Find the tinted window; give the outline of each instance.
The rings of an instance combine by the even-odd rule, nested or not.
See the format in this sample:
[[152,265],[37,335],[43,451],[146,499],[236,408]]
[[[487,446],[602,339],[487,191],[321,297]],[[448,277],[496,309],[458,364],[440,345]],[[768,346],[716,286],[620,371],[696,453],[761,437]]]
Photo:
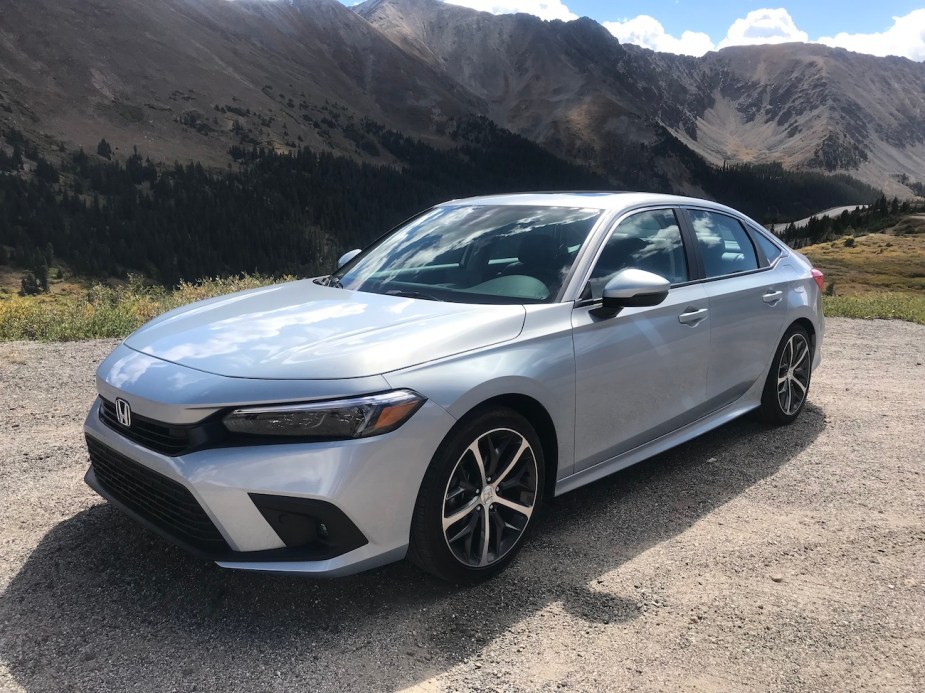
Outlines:
[[752,235],[756,243],[769,262],[771,265],[782,253],[781,249],[774,243],[770,240],[762,233],[754,231]]
[[554,300],[581,247],[602,212],[597,209],[500,205],[461,205],[437,208],[413,220],[371,246],[324,282],[347,289],[420,298],[468,303],[534,303]]
[[689,214],[701,252],[707,277],[717,277],[757,269],[759,265],[755,249],[742,225],[734,218],[718,213],[696,210],[691,210]]
[[604,285],[619,271],[629,268],[639,268],[667,278],[673,285],[689,280],[688,270],[679,227],[675,213],[670,210],[656,210],[637,213],[622,221],[609,238],[592,272],[590,283],[591,297],[601,298]]

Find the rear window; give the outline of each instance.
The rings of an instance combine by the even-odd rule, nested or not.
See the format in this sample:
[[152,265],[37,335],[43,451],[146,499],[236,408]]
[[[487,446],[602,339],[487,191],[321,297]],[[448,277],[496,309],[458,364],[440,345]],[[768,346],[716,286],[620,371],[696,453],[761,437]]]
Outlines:
[[755,249],[747,233],[738,220],[723,214],[699,210],[690,210],[689,213],[701,253],[707,278],[723,276],[758,269],[759,265]]
[[755,230],[752,234],[756,244],[764,255],[769,264],[773,264],[776,259],[782,255],[782,250],[762,233]]

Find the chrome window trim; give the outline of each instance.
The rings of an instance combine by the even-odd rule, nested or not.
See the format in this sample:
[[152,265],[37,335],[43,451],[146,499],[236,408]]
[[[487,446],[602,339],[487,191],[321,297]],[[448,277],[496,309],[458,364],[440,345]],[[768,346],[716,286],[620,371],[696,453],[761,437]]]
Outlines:
[[701,279],[699,283],[706,283],[733,278],[752,275],[768,271],[775,268],[773,266],[769,266],[765,267],[760,267],[756,269],[722,275]]

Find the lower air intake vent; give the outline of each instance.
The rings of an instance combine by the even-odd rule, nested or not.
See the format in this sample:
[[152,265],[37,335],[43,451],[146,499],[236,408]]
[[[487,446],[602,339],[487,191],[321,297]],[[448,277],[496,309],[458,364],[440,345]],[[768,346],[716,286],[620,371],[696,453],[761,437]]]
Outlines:
[[87,444],[94,473],[99,484],[115,499],[162,531],[175,538],[178,543],[185,544],[203,553],[215,555],[228,553],[230,548],[214,524],[188,489],[176,482],[126,457],[87,435]]

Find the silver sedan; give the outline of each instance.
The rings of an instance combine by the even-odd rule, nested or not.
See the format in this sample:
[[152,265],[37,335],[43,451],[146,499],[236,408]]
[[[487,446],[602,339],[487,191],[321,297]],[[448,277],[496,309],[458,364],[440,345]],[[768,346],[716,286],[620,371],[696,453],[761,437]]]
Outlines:
[[346,254],[334,274],[202,301],[159,316],[126,339],[99,367],[98,397],[84,425],[91,462],[85,481],[111,503],[167,539],[228,568],[342,576],[407,557],[424,569],[454,582],[483,579],[502,569],[516,556],[546,499],[588,484],[752,411],[771,424],[790,424],[803,409],[823,338],[822,273],[750,219],[729,208],[699,199],[636,193],[565,193],[498,196],[452,201],[429,209],[361,250]]

